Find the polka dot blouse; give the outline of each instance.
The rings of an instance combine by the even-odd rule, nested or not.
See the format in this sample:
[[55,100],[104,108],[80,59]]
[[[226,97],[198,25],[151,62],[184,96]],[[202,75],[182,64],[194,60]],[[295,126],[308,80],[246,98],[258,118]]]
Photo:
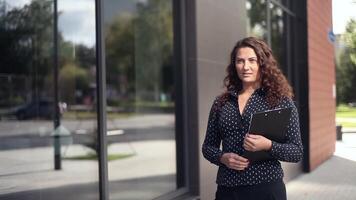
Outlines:
[[[270,109],[265,98],[265,92],[261,89],[257,89],[251,96],[246,105],[242,116],[240,113],[237,99],[238,97],[235,91],[230,92],[230,97],[228,101],[218,109],[215,109],[213,104],[209,117],[206,135],[202,148],[203,156],[212,163],[219,166],[216,183],[219,185],[232,187],[242,185],[252,185],[274,181],[283,178],[283,171],[279,161],[293,162],[297,162],[302,159],[303,149],[301,140],[298,115],[296,107],[291,99],[285,98],[274,108],[284,108],[293,107],[286,135],[286,143],[278,143],[272,140],[272,147],[269,152],[274,159],[260,162],[252,163],[243,171],[238,171],[227,167],[219,161],[223,153],[233,152],[241,156],[244,151],[243,144],[243,140],[250,124],[250,119],[252,114]],[[218,98],[215,99],[214,104],[218,104]]]

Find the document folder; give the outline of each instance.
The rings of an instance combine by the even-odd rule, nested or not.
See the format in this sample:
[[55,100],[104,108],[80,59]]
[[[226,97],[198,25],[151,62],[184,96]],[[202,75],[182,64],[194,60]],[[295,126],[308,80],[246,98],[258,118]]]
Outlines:
[[[278,109],[270,110],[262,112],[254,113],[251,117],[249,132],[251,134],[256,134],[261,135],[273,141],[280,143],[284,143],[288,124],[290,119],[292,108],[282,108]],[[243,156],[253,162],[273,159],[269,152],[263,151],[259,151],[255,152],[245,151]]]

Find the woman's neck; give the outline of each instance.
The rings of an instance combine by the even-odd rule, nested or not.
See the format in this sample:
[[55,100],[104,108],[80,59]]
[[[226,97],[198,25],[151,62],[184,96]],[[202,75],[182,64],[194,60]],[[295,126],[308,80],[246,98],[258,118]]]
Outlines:
[[247,85],[245,84],[240,92],[240,94],[252,94],[256,89],[260,88],[260,84],[251,84]]

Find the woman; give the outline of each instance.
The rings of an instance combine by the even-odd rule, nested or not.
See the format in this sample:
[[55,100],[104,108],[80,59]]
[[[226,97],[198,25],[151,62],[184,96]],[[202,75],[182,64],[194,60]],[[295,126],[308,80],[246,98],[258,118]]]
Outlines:
[[[265,42],[253,37],[248,37],[237,42],[231,53],[231,61],[227,68],[227,75],[224,80],[225,92],[216,98],[210,112],[206,136],[202,148],[203,155],[208,160],[219,167],[216,181],[218,185],[216,193],[216,200],[243,200],[248,199],[255,200],[286,200],[286,190],[283,181],[283,171],[279,161],[296,162],[302,160],[303,149],[300,134],[298,115],[297,110],[292,100],[292,89],[287,80],[278,67],[271,50]],[[286,134],[286,143],[279,143],[262,136],[248,132],[251,114],[271,109],[292,107],[292,111]],[[246,151],[267,151],[273,159],[253,163],[241,155]],[[222,149],[219,148],[222,142]]]

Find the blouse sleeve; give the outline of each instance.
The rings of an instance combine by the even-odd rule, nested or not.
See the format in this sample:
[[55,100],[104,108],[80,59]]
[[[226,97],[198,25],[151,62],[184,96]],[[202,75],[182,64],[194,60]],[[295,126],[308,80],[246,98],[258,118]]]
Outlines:
[[292,100],[288,100],[288,107],[292,107],[292,109],[290,121],[288,125],[286,136],[286,142],[284,143],[280,143],[273,141],[272,142],[271,155],[275,158],[281,161],[292,162],[297,162],[301,160],[303,156],[303,149],[300,132],[299,120],[298,113],[297,109]]
[[213,106],[217,106],[218,101],[216,98],[211,108],[208,121],[207,129],[204,141],[202,147],[202,152],[204,157],[209,161],[214,164],[219,166],[223,165],[220,161],[220,159],[223,153],[220,148],[221,140],[221,134],[219,133],[218,118],[218,112],[216,108]]

